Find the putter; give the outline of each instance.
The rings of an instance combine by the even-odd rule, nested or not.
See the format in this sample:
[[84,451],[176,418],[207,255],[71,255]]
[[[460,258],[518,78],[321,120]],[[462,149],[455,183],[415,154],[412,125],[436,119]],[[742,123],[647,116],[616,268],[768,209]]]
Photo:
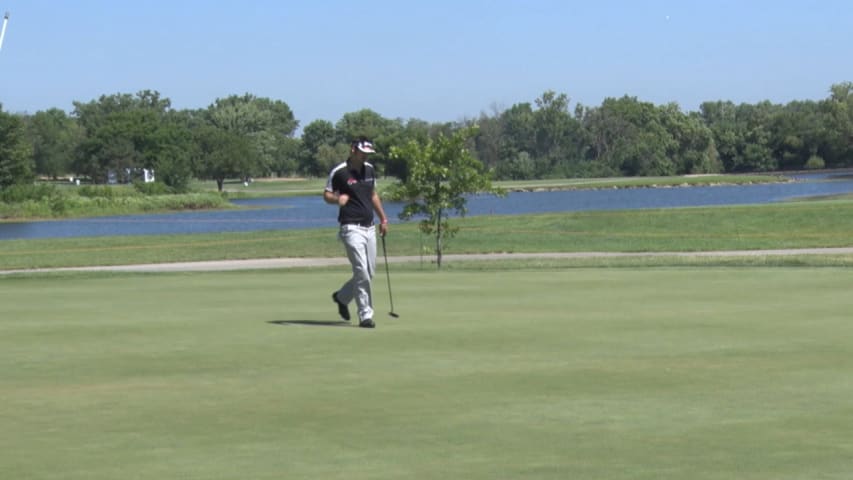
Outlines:
[[394,312],[393,299],[391,288],[389,267],[386,246],[385,236],[381,235],[384,259],[385,259],[385,265],[387,281],[388,283],[389,297],[391,308],[389,315],[394,318],[399,318],[398,314]]

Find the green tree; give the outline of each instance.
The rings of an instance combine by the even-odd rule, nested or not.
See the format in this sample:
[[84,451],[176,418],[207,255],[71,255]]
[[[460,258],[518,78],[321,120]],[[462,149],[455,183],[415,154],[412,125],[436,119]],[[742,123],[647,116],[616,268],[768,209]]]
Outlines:
[[75,120],[60,109],[54,108],[44,111],[40,111],[28,118],[27,127],[27,135],[33,148],[33,155],[35,167],[35,173],[53,178],[70,172],[73,160],[73,153],[82,139],[82,131]]
[[195,148],[193,136],[185,117],[177,112],[171,110],[161,117],[157,128],[150,132],[149,140],[154,146],[150,149],[145,163],[151,166],[156,172],[156,178],[177,192],[186,191],[189,187],[189,182],[192,177],[192,156]]
[[529,158],[536,155],[535,136],[535,122],[533,109],[530,103],[523,103],[514,105],[501,113],[500,118],[502,129],[502,139],[499,146],[499,163],[517,158],[522,153],[526,153]]
[[25,128],[22,119],[18,116],[7,113],[2,110],[2,104],[0,104],[0,188],[4,188],[12,185],[30,183],[33,178],[32,170],[33,168],[31,147],[25,138]]
[[827,133],[827,143],[824,157],[828,166],[837,167],[853,166],[853,82],[845,82],[838,84],[832,85],[830,89],[830,97],[820,104],[825,114],[825,122]]
[[345,113],[335,126],[339,142],[348,143],[354,139],[363,136],[371,139],[374,143],[379,142],[381,138],[388,136],[398,129],[397,123],[392,120],[386,119],[376,112],[369,109],[364,109],[353,112]]
[[672,140],[667,156],[671,159],[676,174],[697,174],[720,173],[724,170],[718,155],[711,130],[704,124],[699,116],[695,114],[686,114],[681,111],[677,104],[672,103],[658,107],[662,125]]
[[304,127],[302,135],[302,144],[304,148],[300,169],[307,175],[316,176],[323,176],[329,172],[322,167],[318,158],[318,154],[322,146],[331,146],[337,143],[337,134],[334,126],[331,122],[317,119],[311,122]]
[[675,148],[675,141],[663,124],[661,112],[654,104],[641,102],[635,97],[625,96],[619,99],[609,98],[605,99],[601,106],[587,111],[584,118],[584,126],[592,140],[591,151],[596,161],[605,165],[612,171],[631,176],[671,175],[677,172],[677,167],[667,153]]
[[465,194],[486,192],[501,193],[494,188],[482,163],[471,154],[467,144],[477,133],[476,127],[469,127],[457,131],[448,137],[441,134],[425,143],[410,141],[401,147],[392,147],[391,152],[392,157],[405,159],[409,165],[409,175],[406,181],[400,184],[393,196],[404,199],[407,203],[400,215],[404,220],[419,216],[425,216],[419,226],[423,233],[435,236],[435,247],[438,269],[441,265],[443,252],[446,241],[457,233],[458,227],[450,224],[450,216],[453,212],[463,217],[467,211]]
[[239,134],[249,135],[263,131],[270,131],[279,135],[291,136],[298,126],[299,122],[295,118],[289,106],[284,102],[260,97],[247,93],[243,95],[233,95],[223,98],[218,98],[208,108],[209,119],[212,124],[220,128]]
[[185,119],[170,108],[170,100],[160,97],[158,92],[146,90],[133,95],[127,94],[108,95],[87,103],[74,102],[78,123],[84,129],[85,137],[77,147],[73,167],[76,172],[88,176],[96,181],[106,182],[111,170],[122,178],[128,170],[143,168],[159,171],[158,180],[175,189],[184,189],[189,181],[190,169],[191,139]]
[[252,163],[244,174],[247,176],[268,174],[276,170],[278,165],[288,152],[289,144],[281,140],[285,138],[291,138],[299,124],[289,106],[283,101],[257,97],[249,93],[216,99],[207,109],[207,120],[215,127],[246,137],[253,149]]
[[[336,143],[332,145],[326,144],[320,146],[316,155],[316,164],[318,169],[326,175],[329,173],[334,166],[339,164],[347,159],[350,153],[350,145],[347,143]],[[371,164],[373,161],[371,157]]]
[[484,163],[487,168],[496,169],[501,162],[501,142],[503,135],[503,121],[497,106],[493,104],[494,115],[490,116],[483,112],[476,121],[478,129],[478,133],[475,139],[477,158]]
[[337,143],[335,127],[331,122],[317,119],[313,121],[304,127],[302,135],[302,140],[305,147],[312,154],[316,153],[321,145],[330,145]]
[[743,144],[735,161],[735,171],[773,171],[779,168],[778,160],[774,158],[771,146],[771,129],[773,118],[779,107],[772,104],[767,100],[754,105],[748,104],[742,104],[737,107],[737,117],[740,128],[743,133]]
[[810,159],[826,151],[826,121],[818,103],[813,101],[793,101],[783,107],[773,116],[770,127],[771,136],[770,141],[770,146],[773,151],[773,156],[778,159],[781,170],[803,168]]
[[495,175],[500,179],[519,180],[527,180],[535,178],[535,162],[532,160],[527,152],[520,152],[516,157],[504,160],[500,163],[495,171]]
[[734,172],[738,161],[739,153],[743,148],[745,132],[743,126],[738,123],[736,105],[729,101],[717,101],[713,102],[705,102],[700,105],[699,116],[703,122],[711,131],[719,158],[725,172]]
[[277,143],[274,161],[271,167],[274,173],[279,177],[296,175],[300,170],[300,164],[304,147],[301,139],[297,138],[282,136],[276,138]]
[[[423,120],[413,118],[404,122],[398,120],[400,127],[391,136],[383,137],[382,141],[389,145],[402,145],[412,141],[424,143],[430,138],[438,133],[439,127]],[[401,159],[389,156],[384,159],[384,175],[395,177],[401,181],[405,181],[408,177],[408,164]]]
[[570,98],[565,94],[559,94],[550,90],[543,93],[535,102],[537,108],[533,114],[535,137],[535,144],[534,157],[540,159],[540,176],[553,175],[559,175],[561,170],[565,171],[571,169],[571,164],[579,162],[581,149],[577,143],[581,139],[580,130],[580,122],[569,113]]
[[[524,103],[515,104],[492,119],[481,117],[479,124],[490,127],[484,139],[494,138],[494,131],[499,131],[500,140],[497,149],[498,161],[490,164],[496,171],[498,178],[519,178],[519,175],[527,176],[527,166],[532,163],[534,167],[533,177],[537,178],[572,175],[580,172],[586,168],[582,163],[586,160],[586,153],[588,146],[580,115],[572,115],[569,108],[570,99],[566,94],[548,90],[534,100],[534,104]],[[478,140],[478,151],[493,155],[493,142]],[[578,106],[580,112],[584,111],[582,107]]]
[[239,134],[229,130],[209,125],[202,125],[194,130],[193,134],[197,147],[193,161],[193,170],[198,178],[216,180],[218,191],[222,193],[225,180],[229,178],[243,178],[248,176],[256,161],[254,157],[256,152],[248,137]]
[[363,136],[371,140],[377,152],[371,156],[370,162],[376,167],[378,172],[384,173],[386,164],[389,157],[390,146],[394,144],[394,140],[403,128],[400,121],[388,119],[369,109],[363,109],[358,111],[346,113],[335,125],[338,141],[348,145],[354,139]]

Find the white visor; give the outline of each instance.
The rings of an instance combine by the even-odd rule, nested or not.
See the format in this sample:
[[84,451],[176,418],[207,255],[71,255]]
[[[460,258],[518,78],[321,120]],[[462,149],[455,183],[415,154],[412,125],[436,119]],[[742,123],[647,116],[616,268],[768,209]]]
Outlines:
[[368,141],[364,141],[362,142],[358,142],[357,147],[361,152],[368,153],[375,153],[375,151],[374,147],[372,143]]

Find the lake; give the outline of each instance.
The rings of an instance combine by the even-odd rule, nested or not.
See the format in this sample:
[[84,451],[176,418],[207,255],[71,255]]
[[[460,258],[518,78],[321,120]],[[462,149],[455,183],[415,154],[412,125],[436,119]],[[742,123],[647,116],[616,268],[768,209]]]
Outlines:
[[[663,188],[644,188],[552,191],[546,192],[513,192],[502,198],[486,195],[470,196],[468,202],[468,215],[505,215],[584,211],[760,204],[786,201],[795,198],[853,193],[853,177],[832,173],[794,175],[791,183]],[[320,192],[315,196],[301,197],[238,200],[233,203],[250,208],[228,211],[214,211],[135,215],[29,222],[0,222],[0,240],[50,238],[208,233],[336,227],[336,208],[323,202]],[[385,203],[386,212],[394,224],[403,205],[398,203]]]

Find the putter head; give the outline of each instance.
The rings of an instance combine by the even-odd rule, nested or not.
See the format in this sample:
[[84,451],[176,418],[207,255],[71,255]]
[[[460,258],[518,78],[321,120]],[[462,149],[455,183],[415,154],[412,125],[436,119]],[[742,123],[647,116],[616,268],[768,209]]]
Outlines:
[[394,318],[399,318],[399,315],[398,314],[393,312],[389,312],[389,315]]

